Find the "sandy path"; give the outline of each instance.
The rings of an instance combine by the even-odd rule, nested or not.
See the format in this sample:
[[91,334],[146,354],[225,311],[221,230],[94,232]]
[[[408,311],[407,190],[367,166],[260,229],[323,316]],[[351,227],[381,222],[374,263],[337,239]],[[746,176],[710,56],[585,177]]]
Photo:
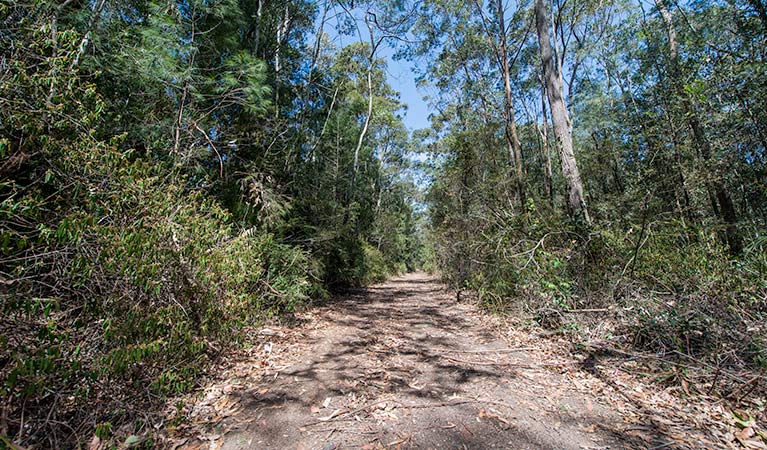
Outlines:
[[[566,449],[629,448],[639,445],[624,432],[628,426],[622,416],[598,397],[573,388],[571,379],[535,353],[494,331],[491,319],[472,305],[459,303],[436,279],[424,274],[412,274],[354,293],[318,310],[296,336],[286,337],[287,332],[268,339],[255,357],[231,369],[229,381],[208,390],[195,419],[207,432],[195,439],[186,439],[183,448],[258,449],[416,448],[433,449]],[[262,357],[259,369],[251,367]]]

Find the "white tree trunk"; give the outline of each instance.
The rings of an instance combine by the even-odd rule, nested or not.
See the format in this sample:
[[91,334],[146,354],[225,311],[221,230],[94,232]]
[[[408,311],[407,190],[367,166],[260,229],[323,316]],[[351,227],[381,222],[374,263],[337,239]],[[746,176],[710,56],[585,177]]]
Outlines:
[[536,26],[547,94],[551,112],[553,128],[559,145],[559,152],[562,171],[568,186],[568,212],[573,216],[582,216],[588,223],[589,217],[585,201],[582,181],[574,153],[572,135],[570,130],[568,114],[564,99],[562,81],[557,62],[554,57],[550,40],[546,6],[543,0],[535,0],[535,8]]

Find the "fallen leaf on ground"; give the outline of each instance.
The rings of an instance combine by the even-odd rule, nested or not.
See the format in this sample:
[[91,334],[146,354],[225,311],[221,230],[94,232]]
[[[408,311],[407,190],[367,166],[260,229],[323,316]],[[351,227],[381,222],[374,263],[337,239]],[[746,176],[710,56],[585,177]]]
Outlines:
[[88,449],[91,450],[100,450],[101,448],[101,439],[96,435],[94,435],[91,441],[90,441]]
[[317,420],[322,421],[328,421],[332,419],[342,412],[342,410],[341,409],[337,409],[333,411],[329,416],[320,418]]
[[385,448],[379,443],[371,443],[369,444],[364,445],[360,448],[363,450],[382,450]]
[[485,418],[494,419],[508,425],[509,424],[508,420],[507,420],[494,411],[489,412],[483,409],[481,410],[480,410],[478,419],[481,418]]

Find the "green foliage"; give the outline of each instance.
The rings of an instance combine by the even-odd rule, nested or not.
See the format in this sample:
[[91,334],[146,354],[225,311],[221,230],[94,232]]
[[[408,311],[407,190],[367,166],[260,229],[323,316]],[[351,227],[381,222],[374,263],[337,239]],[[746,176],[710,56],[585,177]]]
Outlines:
[[[403,176],[409,139],[398,114],[402,105],[386,82],[383,60],[369,65],[366,45],[354,44],[331,55],[314,55],[306,41],[316,7],[304,2],[207,1],[37,2],[0,4],[0,284],[0,399],[8,406],[9,432],[31,447],[70,447],[93,435],[128,447],[152,447],[147,425],[135,411],[153,415],[165,397],[193,389],[212,358],[244,339],[243,330],[263,322],[285,318],[335,289],[381,281],[391,274],[416,268],[415,250],[420,247],[413,203],[416,188]],[[355,156],[369,97],[375,102],[369,130]],[[365,83],[370,69],[375,85]]]
[[[67,159],[50,159],[49,170],[62,177],[38,180],[36,187],[18,186],[14,196],[3,202],[1,213],[7,220],[4,266],[14,281],[3,298],[3,334],[16,330],[12,345],[3,348],[3,358],[10,362],[3,374],[3,395],[17,405],[27,403],[27,412],[51,407],[43,394],[78,386],[74,401],[57,414],[69,415],[86,410],[91,400],[113,389],[125,393],[112,396],[113,401],[125,401],[128,392],[143,392],[142,387],[151,386],[149,393],[171,393],[187,391],[215,348],[228,343],[242,328],[270,317],[288,314],[321,292],[307,252],[278,242],[268,234],[237,236],[228,213],[198,192],[187,192],[182,178],[168,179],[169,168],[139,159],[131,160],[108,145],[98,145],[101,158],[93,158],[94,146],[75,141],[67,147]],[[32,233],[12,226],[13,223],[29,223],[47,217]]]
[[391,274],[388,269],[384,256],[378,249],[369,244],[363,244],[364,267],[365,273],[362,281],[366,284],[370,284],[385,281]]
[[266,64],[245,52],[240,52],[228,58],[225,62],[216,91],[223,101],[229,101],[241,105],[249,113],[254,115],[264,113],[270,105],[265,99],[272,91],[266,83]]
[[[518,4],[504,24],[507,42],[515,42],[510,63],[514,111],[504,111],[497,40],[500,29],[491,7],[465,8],[451,0],[423,1],[414,32],[423,38],[413,52],[427,61],[421,78],[435,87],[433,129],[423,147],[433,163],[428,201],[434,265],[455,289],[472,291],[488,309],[535,318],[540,324],[571,333],[588,329],[611,328],[610,338],[654,352],[679,352],[703,360],[727,353],[730,365],[764,366],[766,297],[764,244],[767,159],[765,84],[765,21],[748,3],[678,2],[657,1],[655,9],[636,12],[634,2],[605,2],[551,5],[553,39],[564,45],[557,51],[577,160],[584,183],[591,223],[565,217],[566,187],[556,156],[559,148],[548,122],[551,106],[541,88],[539,43],[525,36],[529,5]],[[512,112],[521,145],[528,202],[520,202],[505,143],[507,114]],[[665,21],[657,5],[665,5],[673,20]]]

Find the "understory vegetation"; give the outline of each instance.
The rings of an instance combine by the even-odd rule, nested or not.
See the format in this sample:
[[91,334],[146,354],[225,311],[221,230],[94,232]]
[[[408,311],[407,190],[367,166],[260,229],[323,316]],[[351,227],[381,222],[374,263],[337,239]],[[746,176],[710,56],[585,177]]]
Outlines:
[[[428,198],[436,265],[453,288],[473,293],[485,307],[571,336],[582,345],[646,352],[664,360],[706,367],[708,392],[717,392],[718,371],[767,370],[767,290],[766,155],[767,18],[762,2],[671,2],[656,0],[653,8],[634,2],[536,2],[505,5],[476,3],[468,9],[453,1],[427,1],[416,31],[427,39],[417,51],[431,62],[421,75],[439,87],[434,129],[420,136],[434,166]],[[761,382],[735,386],[740,392],[766,388]]]
[[94,434],[106,442],[152,445],[134,438],[152,431],[165,397],[191,390],[208,365],[234,344],[247,339],[247,330],[265,320],[282,319],[337,290],[373,282],[416,268],[419,242],[412,198],[417,193],[407,174],[407,134],[399,116],[403,106],[384,80],[385,61],[370,57],[370,47],[360,43],[335,49],[320,28],[309,42],[318,6],[308,2],[214,1],[155,2],[151,1],[37,1],[0,3],[0,375],[0,449],[15,444],[40,448],[84,448]]

